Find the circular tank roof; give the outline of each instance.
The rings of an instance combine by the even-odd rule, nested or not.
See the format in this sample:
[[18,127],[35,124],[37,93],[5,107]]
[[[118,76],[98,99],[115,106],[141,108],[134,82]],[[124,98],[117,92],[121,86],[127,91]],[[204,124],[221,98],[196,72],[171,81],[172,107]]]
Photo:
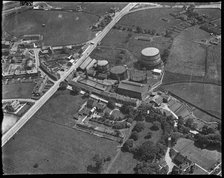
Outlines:
[[147,56],[154,56],[158,54],[159,53],[159,49],[158,49],[154,47],[147,47],[149,48],[145,48],[141,51],[142,55]]
[[127,69],[123,66],[116,66],[111,68],[111,73],[118,74],[124,73],[126,70]]
[[97,63],[97,65],[101,66],[105,66],[109,63],[108,62],[107,60],[98,60]]

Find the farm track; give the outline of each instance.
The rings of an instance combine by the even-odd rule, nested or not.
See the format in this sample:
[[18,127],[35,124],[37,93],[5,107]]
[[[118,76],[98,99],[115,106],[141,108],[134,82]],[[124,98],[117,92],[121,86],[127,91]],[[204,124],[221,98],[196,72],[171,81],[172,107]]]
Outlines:
[[182,83],[196,83],[205,84],[209,84],[214,85],[221,86],[221,83],[220,82],[216,82],[204,81],[190,80],[192,81],[186,80],[181,80],[183,81],[179,80],[181,81],[168,82],[164,84],[160,85],[162,86],[175,84]]

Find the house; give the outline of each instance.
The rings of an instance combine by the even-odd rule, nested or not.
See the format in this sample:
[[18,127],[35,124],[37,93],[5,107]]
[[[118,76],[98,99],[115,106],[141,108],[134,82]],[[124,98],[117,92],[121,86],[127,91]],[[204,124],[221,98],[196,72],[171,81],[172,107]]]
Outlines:
[[177,167],[181,169],[182,171],[186,171],[187,168],[192,165],[192,161],[191,161],[186,157],[188,156],[183,156],[179,151],[173,159],[174,164],[175,163]]

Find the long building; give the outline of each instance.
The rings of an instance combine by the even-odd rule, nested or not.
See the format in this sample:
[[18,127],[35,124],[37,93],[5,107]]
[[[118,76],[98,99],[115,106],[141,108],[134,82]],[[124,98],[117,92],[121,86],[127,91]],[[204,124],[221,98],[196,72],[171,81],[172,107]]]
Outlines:
[[117,89],[117,93],[118,93],[122,95],[128,96],[132,98],[136,98],[141,100],[145,98],[147,94],[148,89],[148,85],[146,85],[134,82],[129,81],[125,81],[125,80],[120,82]]

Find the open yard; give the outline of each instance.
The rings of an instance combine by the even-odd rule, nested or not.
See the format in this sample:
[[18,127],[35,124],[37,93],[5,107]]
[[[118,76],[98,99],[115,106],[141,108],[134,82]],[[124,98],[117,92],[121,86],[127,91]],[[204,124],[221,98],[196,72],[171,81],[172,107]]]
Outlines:
[[190,140],[191,139],[180,138],[177,142],[177,143],[174,147],[174,149],[180,152],[183,156],[187,156],[188,158],[189,159],[196,163],[205,169],[208,170],[220,159],[221,161],[221,153],[216,151],[212,151],[204,149],[201,149],[194,146],[194,141]]
[[[47,11],[29,10],[20,13],[20,14],[10,16],[5,18],[3,24],[3,30],[7,31],[10,34],[17,36],[28,34],[40,34],[44,36],[43,41],[45,45],[50,45],[55,46],[59,45],[74,44],[82,43],[91,39],[95,36],[95,33],[92,33],[89,26],[97,22],[98,17],[93,15],[80,12],[76,13],[57,11]],[[46,24],[46,26],[42,28],[42,24]]]
[[80,99],[79,96],[72,96],[67,93],[67,91],[60,92],[55,94],[30,120],[2,149],[3,157],[3,170],[4,174],[26,173],[33,174],[53,174],[62,173],[66,174],[73,173],[86,173],[86,168],[91,162],[92,157],[97,153],[103,156],[115,156],[117,143],[92,135],[76,130],[68,126],[65,119],[68,119],[68,124],[71,116],[69,113],[76,110],[80,103]]
[[182,83],[180,84],[175,84],[163,86],[163,88],[186,100],[187,101],[201,108],[218,116],[219,117],[221,117],[221,90],[220,86],[212,85],[208,84],[194,83]]
[[31,83],[20,83],[12,84],[2,85],[2,97],[3,99],[20,98],[31,98],[33,89],[36,84],[33,82]]

